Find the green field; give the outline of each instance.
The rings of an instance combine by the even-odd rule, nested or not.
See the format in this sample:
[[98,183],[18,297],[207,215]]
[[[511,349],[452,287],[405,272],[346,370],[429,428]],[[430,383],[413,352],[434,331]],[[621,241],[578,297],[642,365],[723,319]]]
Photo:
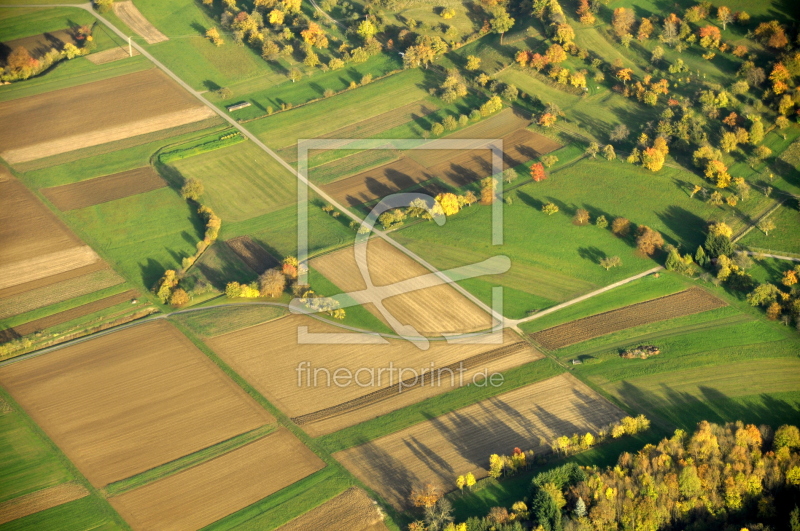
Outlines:
[[776,228],[767,235],[756,227],[739,242],[742,246],[768,250],[774,250],[774,254],[781,254],[781,251],[788,253],[800,253],[800,239],[797,234],[797,228],[800,224],[800,212],[794,208],[783,205],[769,217],[775,224]]
[[179,321],[201,337],[213,337],[252,326],[284,316],[288,313],[286,309],[274,306],[256,305],[229,305],[219,308],[206,309],[175,314],[171,318]]
[[296,200],[296,177],[273,158],[251,142],[246,142],[174,162],[172,165],[184,179],[196,178],[202,182],[205,188],[204,201],[225,221],[238,222],[279,209]]
[[0,5],[0,33],[3,42],[14,40],[43,33],[66,29],[74,26],[89,25],[93,24],[96,20],[90,13],[82,9],[70,8],[69,7],[49,9],[23,8],[16,9],[4,8]]

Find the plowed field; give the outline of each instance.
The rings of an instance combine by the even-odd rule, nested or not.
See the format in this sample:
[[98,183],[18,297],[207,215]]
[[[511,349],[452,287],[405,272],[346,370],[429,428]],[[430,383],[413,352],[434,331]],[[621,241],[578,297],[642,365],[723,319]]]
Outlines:
[[145,167],[56,187],[47,188],[40,191],[61,211],[78,209],[165,187],[165,183],[151,166]]

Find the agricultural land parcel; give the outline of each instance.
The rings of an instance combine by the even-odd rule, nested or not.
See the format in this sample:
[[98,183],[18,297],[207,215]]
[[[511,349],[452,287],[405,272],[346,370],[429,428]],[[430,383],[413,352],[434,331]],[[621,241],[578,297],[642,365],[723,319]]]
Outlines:
[[157,189],[167,185],[152,167],[148,166],[111,175],[85,180],[80,182],[42,190],[43,195],[61,211],[65,211],[82,208]]
[[[8,102],[0,103],[0,120],[6,123],[16,123],[15,129],[7,128],[0,132],[0,155],[11,164],[20,163],[198,121],[214,116],[213,111],[201,105],[190,95],[183,91],[160,70],[150,69],[144,71]],[[49,127],[40,127],[46,122]]]
[[[483,371],[498,372],[535,360],[541,357],[514,333],[506,332],[503,345],[482,345],[450,344],[440,341],[432,342],[429,350],[425,351],[405,340],[389,340],[387,345],[331,344],[298,344],[298,327],[305,326],[310,333],[330,334],[343,331],[305,316],[291,316],[205,340],[219,356],[269,400],[297,422],[312,436],[323,435],[364,421],[442,393],[460,385],[457,371],[452,381],[448,372],[442,373],[441,382],[430,386],[430,379],[418,382],[409,381],[401,392],[397,378],[412,379],[412,373],[378,373],[379,369],[391,367],[429,370],[432,361],[438,369],[464,360],[464,384],[470,383],[473,376]],[[318,373],[314,384],[314,370],[321,368],[327,369],[331,375],[338,368],[349,370],[354,376],[361,367],[366,370],[358,375],[359,384],[353,382],[344,386],[332,385],[323,371]],[[298,384],[298,365],[304,361],[309,362],[310,375]],[[479,360],[472,368],[466,362],[474,356]],[[375,401],[368,395],[383,391]]]
[[[384,307],[403,323],[412,325],[419,333],[430,336],[448,333],[465,333],[488,329],[492,325],[490,316],[449,285],[441,284],[391,296],[383,301]],[[412,290],[416,287],[427,285],[413,279],[431,273],[418,263],[380,238],[372,238],[367,245],[367,265],[373,286],[384,286],[410,280],[406,288]],[[324,275],[344,292],[354,292],[366,289],[366,284],[357,265],[353,246],[311,260],[310,266]],[[382,316],[371,303],[367,308],[383,321]]]
[[495,453],[509,454],[514,447],[541,452],[549,448],[548,443],[553,437],[565,434],[592,432],[623,417],[624,413],[606,401],[589,388],[570,375],[562,375],[517,389],[477,403],[354,448],[334,454],[347,468],[396,507],[406,508],[408,494],[413,486],[430,482],[450,486],[457,475],[473,472],[478,477],[486,476],[489,455]]
[[0,382],[62,449],[94,485],[101,486],[120,480],[275,420],[218,369],[181,334],[167,322],[153,322],[70,346],[43,356],[5,366],[0,371]]
[[205,463],[110,499],[111,503],[129,523],[134,530],[198,529],[251,504],[323,468],[325,463],[285,428],[280,428],[276,432]]
[[308,529],[319,529],[336,522],[337,526],[348,531],[386,531],[387,527],[383,523],[383,516],[376,504],[369,497],[365,491],[357,487],[353,487],[298,518],[279,528],[279,531],[304,531]]

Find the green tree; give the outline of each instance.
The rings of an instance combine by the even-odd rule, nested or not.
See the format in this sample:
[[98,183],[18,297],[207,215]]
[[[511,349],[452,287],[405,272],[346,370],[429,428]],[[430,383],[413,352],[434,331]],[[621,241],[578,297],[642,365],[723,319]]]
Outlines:
[[204,191],[204,186],[201,181],[195,178],[191,178],[186,180],[181,188],[181,197],[184,199],[188,199],[196,201],[203,195]]
[[613,257],[608,257],[600,259],[600,265],[608,271],[609,270],[614,267],[618,267],[622,265],[622,262],[619,256],[611,256]]
[[547,203],[542,206],[542,212],[547,213],[545,214],[551,215],[556,213],[560,210],[558,206],[551,202]]
[[679,488],[681,495],[687,498],[694,498],[700,495],[703,492],[701,480],[697,473],[697,468],[693,465],[686,465],[681,471],[679,477]]
[[491,21],[491,25],[492,31],[501,35],[501,40],[500,42],[502,45],[503,41],[504,33],[510,30],[513,26],[515,22],[515,19],[509,16],[508,12],[503,8],[497,8]]
[[697,250],[694,257],[695,261],[699,266],[704,267],[708,264],[709,261],[702,246],[698,246]]
[[363,20],[359,25],[356,32],[364,41],[368,41],[373,38],[377,31],[375,25],[369,20]]

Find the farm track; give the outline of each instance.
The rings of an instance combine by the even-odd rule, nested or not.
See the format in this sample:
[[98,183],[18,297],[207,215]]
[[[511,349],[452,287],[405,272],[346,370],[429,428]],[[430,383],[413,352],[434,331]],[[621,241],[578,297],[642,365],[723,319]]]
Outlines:
[[624,329],[719,308],[728,304],[699,288],[691,288],[684,291],[620,308],[560,325],[532,334],[533,339],[547,349],[554,350]]
[[[335,406],[290,419],[300,426],[349,412],[393,397],[399,394],[398,388],[402,385],[405,393],[424,386],[424,379],[420,384],[419,377],[415,376],[404,381],[400,384],[387,387]],[[460,368],[468,370],[521,351],[530,348],[526,342],[520,342],[477,354],[466,359],[439,368],[440,372],[447,370],[455,372]]]

